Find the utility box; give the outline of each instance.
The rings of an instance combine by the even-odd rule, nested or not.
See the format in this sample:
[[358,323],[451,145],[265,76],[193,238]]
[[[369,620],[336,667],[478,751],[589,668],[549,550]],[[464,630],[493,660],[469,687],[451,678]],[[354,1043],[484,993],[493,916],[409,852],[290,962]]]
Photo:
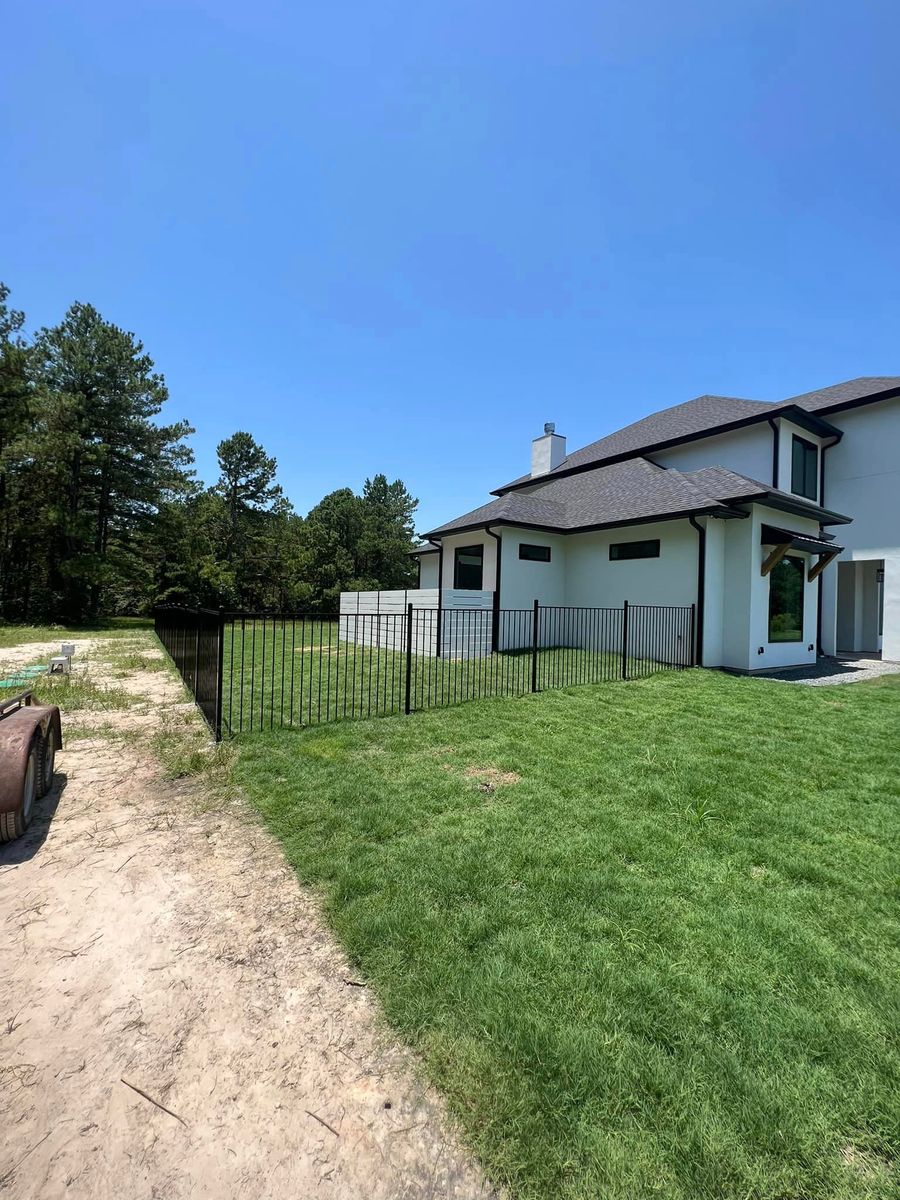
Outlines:
[[61,645],[61,656],[71,658],[75,653],[76,648],[74,643],[68,642],[63,642]]

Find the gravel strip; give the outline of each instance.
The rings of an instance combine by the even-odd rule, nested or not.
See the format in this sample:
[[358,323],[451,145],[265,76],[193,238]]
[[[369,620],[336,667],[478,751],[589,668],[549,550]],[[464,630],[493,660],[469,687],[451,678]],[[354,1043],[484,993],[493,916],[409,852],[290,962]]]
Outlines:
[[900,673],[900,662],[884,662],[878,659],[844,659],[824,658],[814,665],[777,672],[762,677],[778,682],[793,683],[814,686],[827,686],[862,682],[890,674]]

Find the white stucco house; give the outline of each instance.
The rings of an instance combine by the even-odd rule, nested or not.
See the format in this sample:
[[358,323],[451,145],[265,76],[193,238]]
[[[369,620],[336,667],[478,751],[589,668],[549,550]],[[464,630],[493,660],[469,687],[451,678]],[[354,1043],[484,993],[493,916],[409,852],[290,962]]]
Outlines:
[[610,607],[623,604],[696,605],[696,659],[701,665],[745,672],[809,664],[821,653],[866,652],[900,660],[900,377],[865,377],[774,402],[705,395],[650,415],[571,454],[551,425],[532,444],[530,472],[495,489],[493,500],[429,531],[418,555],[421,588],[488,593],[494,609],[527,609],[533,604]]

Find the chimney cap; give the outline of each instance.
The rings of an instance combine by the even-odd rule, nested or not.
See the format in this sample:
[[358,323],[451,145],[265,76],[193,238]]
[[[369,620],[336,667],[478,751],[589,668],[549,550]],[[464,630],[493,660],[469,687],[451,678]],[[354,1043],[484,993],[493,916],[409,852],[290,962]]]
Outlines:
[[544,422],[544,434],[554,434],[556,430],[555,422]]

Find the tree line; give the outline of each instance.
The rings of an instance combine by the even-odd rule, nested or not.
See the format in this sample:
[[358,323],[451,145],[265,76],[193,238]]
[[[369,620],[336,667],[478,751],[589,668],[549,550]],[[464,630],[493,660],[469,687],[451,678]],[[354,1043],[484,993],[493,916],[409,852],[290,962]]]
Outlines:
[[73,303],[59,324],[26,337],[24,314],[10,305],[10,289],[0,282],[0,620],[15,622],[80,622],[111,614],[143,614],[159,601],[246,610],[335,612],[340,591],[408,586],[413,576],[414,513],[418,504],[401,481],[375,474],[358,495],[349,486],[328,494],[304,517],[295,512],[276,479],[277,462],[247,431],[237,431],[217,445],[219,477],[210,487],[197,481],[187,437],[195,431],[185,419],[167,424],[158,419],[168,398],[165,380],[136,336],[105,320],[91,304]]

